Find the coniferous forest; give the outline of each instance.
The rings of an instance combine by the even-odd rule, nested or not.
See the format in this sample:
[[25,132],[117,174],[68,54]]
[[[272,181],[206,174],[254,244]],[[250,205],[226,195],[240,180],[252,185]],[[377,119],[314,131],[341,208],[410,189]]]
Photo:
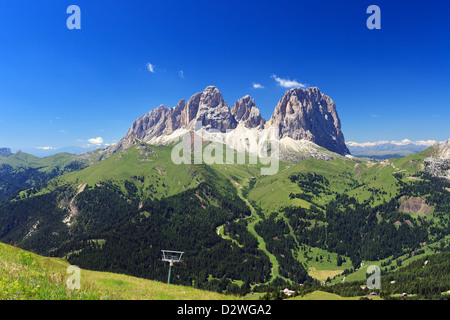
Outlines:
[[[258,240],[247,227],[252,215],[249,205],[240,197],[230,181],[223,179],[207,165],[200,168],[208,178],[197,186],[171,196],[158,198],[144,197],[132,181],[107,180],[85,188],[83,192],[77,192],[73,185],[62,185],[50,192],[42,192],[48,186],[45,182],[18,196],[19,201],[4,199],[0,202],[0,238],[2,242],[14,244],[43,255],[67,258],[70,263],[88,269],[126,274],[164,282],[168,279],[168,264],[162,261],[161,249],[184,251],[183,262],[173,268],[172,283],[192,286],[206,290],[243,294],[256,284],[253,290],[267,290],[278,285],[295,287],[301,284],[311,284],[314,288],[347,295],[361,295],[360,283],[337,285],[325,288],[314,287],[319,283],[308,275],[305,263],[297,257],[303,245],[337,254],[337,267],[349,259],[356,270],[363,261],[379,261],[390,257],[395,260],[406,254],[419,253],[423,244],[444,239],[449,233],[449,182],[423,174],[420,179],[407,182],[397,175],[398,195],[374,206],[372,197],[363,202],[345,193],[333,193],[329,181],[324,175],[298,173],[290,176],[290,180],[298,186],[298,192],[290,195],[290,199],[300,198],[311,202],[309,208],[287,205],[276,211],[265,213],[253,202],[260,219],[253,229],[263,239],[266,249],[276,258],[280,278],[273,280],[273,266],[267,254],[259,248]],[[418,215],[413,219],[411,215],[399,211],[401,197],[426,197],[427,204],[434,207],[433,219]],[[436,282],[448,283],[445,272],[435,271],[440,275],[433,281],[421,282],[420,287],[402,285],[405,291],[412,290],[422,297],[433,295],[445,286]],[[404,273],[383,273],[393,281],[404,281],[422,273],[405,269]],[[327,204],[319,205],[317,199],[324,195],[333,197]],[[77,207],[73,217],[67,220],[68,210],[72,206]],[[449,249],[444,240],[438,250],[445,251]],[[391,297],[396,291],[388,290],[383,293]],[[253,180],[248,190],[244,189],[246,195],[255,184]],[[219,235],[218,227],[223,227],[224,236]],[[305,293],[307,289],[302,288],[298,291]]]

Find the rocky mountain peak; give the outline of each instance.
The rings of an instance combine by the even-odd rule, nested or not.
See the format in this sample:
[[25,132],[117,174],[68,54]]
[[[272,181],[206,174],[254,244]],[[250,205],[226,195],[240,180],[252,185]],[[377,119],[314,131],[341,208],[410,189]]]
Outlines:
[[142,116],[134,122],[125,137],[124,141],[134,141],[128,137],[135,137],[143,141],[148,142],[155,141],[155,138],[169,135],[178,129],[193,129],[197,121],[201,122],[202,126],[224,132],[228,129],[234,129],[238,123],[233,116],[220,91],[215,86],[207,86],[204,91],[192,95],[187,102],[183,99],[178,102],[176,106],[171,108],[161,105]]
[[226,104],[220,91],[214,86],[209,86],[205,88],[201,94],[200,99],[200,104],[205,106],[212,107],[216,107],[221,106]]
[[224,132],[228,129],[233,129],[236,127],[237,123],[233,116],[220,91],[214,86],[207,86],[203,92],[193,95],[188,101],[187,105],[188,109],[187,111],[189,116],[187,125],[189,129],[193,128],[193,124],[192,121],[195,120],[195,122],[200,121],[203,127],[210,129],[215,129]]
[[244,123],[244,126],[248,128],[263,128],[264,124],[265,124],[266,120],[262,118],[260,110],[256,107],[254,98],[252,101],[251,96],[247,95],[242,98],[236,101],[233,106],[231,110],[231,114],[235,117],[236,121]]
[[340,120],[337,113],[335,104],[331,98],[324,94],[316,87],[311,87],[306,89],[296,88],[286,91],[284,96],[280,99],[270,120],[268,125],[278,127],[280,138],[285,137],[289,137],[295,140],[300,140],[304,139],[315,143],[331,151],[338,153],[342,155],[349,154],[341,128]]
[[[135,121],[125,136],[114,148],[124,148],[135,142],[135,138],[151,144],[165,144],[170,143],[184,131],[196,130],[196,124],[201,123],[202,128],[219,130],[224,133],[228,130],[234,130],[239,124],[242,129],[251,129],[264,130],[275,127],[279,130],[279,138],[289,138],[295,141],[307,140],[336,153],[343,155],[349,153],[345,143],[335,105],[331,98],[320,92],[316,86],[306,89],[296,88],[286,91],[283,97],[279,101],[269,122],[262,118],[260,110],[256,107],[255,100],[246,95],[234,103],[230,110],[218,88],[214,86],[208,86],[204,90],[193,95],[187,101],[183,99],[178,102],[176,106],[171,108],[161,105]],[[181,129],[179,133],[172,133]]]

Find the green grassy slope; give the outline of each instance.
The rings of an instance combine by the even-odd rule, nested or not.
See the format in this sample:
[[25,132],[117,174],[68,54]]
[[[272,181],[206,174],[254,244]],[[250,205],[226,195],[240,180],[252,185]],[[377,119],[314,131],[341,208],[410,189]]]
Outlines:
[[97,156],[97,152],[81,155],[75,155],[67,153],[61,153],[43,158],[40,158],[26,153],[18,152],[6,157],[0,157],[0,199],[8,197],[20,191],[36,186],[53,178],[69,172],[80,170],[86,167],[95,160]]
[[[376,161],[365,159],[348,159],[342,158],[329,161],[324,161],[316,159],[308,159],[296,164],[287,167],[274,176],[259,177],[248,194],[248,199],[260,207],[267,217],[272,212],[277,212],[279,216],[283,218],[282,208],[288,206],[310,208],[311,203],[303,199],[289,197],[291,193],[303,193],[297,184],[288,179],[293,174],[310,172],[325,176],[329,181],[329,193],[321,193],[313,198],[314,205],[324,206],[338,194],[346,194],[357,199],[358,202],[370,201],[373,207],[398,196],[399,188],[394,174],[399,172],[404,174],[403,180],[407,182],[414,180],[411,176],[423,170],[423,159],[430,155],[431,150],[426,150],[420,153],[399,159],[390,159],[386,161]],[[319,280],[331,279],[335,276],[352,267],[351,262],[347,257],[341,266],[336,265],[336,254],[319,248],[311,247],[307,245],[301,245],[297,251],[297,258],[304,263],[310,275]],[[361,270],[356,273],[349,275],[348,279],[358,280],[366,276]],[[336,278],[331,282],[335,283],[344,280],[344,275]],[[381,260],[371,264],[380,264]],[[432,252],[424,247],[425,252]],[[411,219],[414,219],[414,214],[411,214]]]
[[131,300],[218,300],[238,299],[234,296],[224,295],[183,286],[172,285],[124,275],[97,271],[81,270],[80,275],[80,289],[72,291],[67,288],[66,282],[71,275],[66,273],[69,263],[63,259],[45,257],[4,244],[0,242],[0,300],[103,300],[108,299]]
[[[306,201],[302,199],[290,199],[289,194],[299,192],[298,186],[294,183],[290,181],[289,176],[295,173],[301,173],[312,172],[326,176],[330,183],[330,190],[337,193],[343,193],[353,188],[358,184],[360,180],[366,180],[369,178],[358,176],[358,168],[364,166],[364,164],[347,159],[337,159],[330,161],[326,161],[315,159],[308,159],[292,165],[272,176],[261,177],[249,193],[249,199],[256,202],[265,212],[276,211],[287,205],[301,206],[309,209],[310,204]],[[319,205],[323,205],[334,197],[326,195],[317,200]]]
[[75,156],[67,153],[62,153],[55,155],[43,158],[37,157],[27,153],[19,152],[11,155],[12,156],[0,158],[0,164],[5,164],[9,165],[13,167],[23,167],[23,166],[35,168],[53,166],[64,164],[65,162],[70,161]]
[[[159,198],[179,193],[187,189],[195,187],[204,180],[196,169],[190,165],[175,165],[171,160],[171,148],[167,147],[150,146],[146,144],[142,143],[119,152],[104,160],[95,163],[83,170],[69,173],[51,180],[36,192],[33,194],[38,195],[48,193],[64,185],[71,185],[76,189],[81,185],[86,185],[92,187],[106,181],[114,181],[121,185],[124,193],[126,193],[124,185],[124,181],[132,182],[136,187],[140,196],[144,197]],[[24,191],[19,197],[24,197]]]
[[0,157],[0,165],[8,165],[14,168],[31,168],[38,169],[43,172],[50,172],[56,168],[63,168],[75,161],[87,165],[99,160],[101,154],[101,149],[78,155],[67,153],[60,153],[45,157],[38,157],[27,153],[21,152],[14,153],[7,157]]
[[[400,266],[391,261],[394,257],[390,257],[377,261],[364,261],[366,266],[348,275],[342,275],[343,271],[353,267],[350,257],[338,256],[345,259],[339,266],[337,252],[327,251],[326,246],[301,244],[296,236],[296,231],[289,223],[289,217],[282,209],[289,206],[306,208],[309,214],[317,210],[325,212],[324,207],[339,195],[347,195],[355,198],[358,203],[368,202],[372,208],[398,196],[400,188],[395,174],[402,173],[401,181],[410,182],[420,178],[414,176],[424,168],[423,159],[433,152],[429,150],[403,158],[380,161],[340,157],[331,161],[308,159],[295,163],[281,162],[279,172],[272,176],[260,176],[261,164],[251,164],[175,165],[171,160],[171,147],[151,146],[140,142],[126,150],[121,151],[102,161],[94,164],[83,170],[66,174],[58,177],[39,187],[34,188],[33,192],[24,191],[15,200],[37,195],[47,194],[69,184],[75,191],[86,185],[94,188],[98,186],[102,187],[110,180],[123,191],[123,198],[133,202],[137,199],[160,199],[179,194],[187,190],[192,190],[205,181],[213,181],[221,194],[228,194],[231,185],[251,211],[251,216],[237,219],[244,221],[248,232],[256,238],[259,247],[269,258],[272,269],[272,280],[280,275],[280,262],[276,259],[288,253],[304,266],[309,275],[320,281],[324,281],[330,278],[332,283],[364,280],[366,267],[373,264],[382,266],[384,272]],[[275,213],[276,217],[275,221],[283,220],[289,226],[282,236],[294,238],[297,244],[277,256],[267,248],[267,244],[275,243],[283,238],[258,234],[255,228],[263,221],[270,221],[269,217]],[[291,175],[311,173],[324,176],[329,182],[327,188],[312,197],[294,197],[291,195],[308,193],[291,179]],[[133,294],[124,289],[135,281],[130,278],[111,278],[104,278],[99,282],[105,287],[125,291],[128,297],[140,297],[139,288]],[[213,230],[232,245],[242,248],[239,237],[227,235],[224,226],[232,221],[222,221]],[[421,248],[423,252],[413,257],[406,256],[402,258],[403,266],[423,255],[433,253],[437,250],[430,241]],[[327,219],[300,218],[311,224],[302,230],[324,227],[327,233]],[[131,183],[136,188],[132,199],[127,183]],[[59,158],[55,157],[52,161],[64,161],[68,155],[60,154]],[[426,218],[441,221],[432,211]],[[410,218],[414,223],[421,224],[417,216],[410,214]],[[383,221],[386,217],[383,212],[376,217]],[[65,201],[72,203],[70,199],[75,199],[75,192]],[[23,161],[35,161],[24,157]],[[165,298],[163,294],[154,298]],[[141,212],[145,217],[149,212]],[[217,204],[211,200],[212,207]],[[388,267],[381,265],[389,262]],[[199,194],[194,194],[202,200]]]
[[[358,297],[342,297],[336,294],[323,291],[314,291],[303,296],[299,296],[288,299],[289,300],[322,300],[320,301],[329,300],[358,300],[362,297],[356,296]],[[375,300],[381,300],[381,298],[377,297],[376,297],[372,299]]]
[[[249,193],[249,201],[255,201],[265,212],[276,211],[287,205],[301,206],[309,209],[310,204],[305,200],[296,198],[290,199],[288,195],[292,192],[299,192],[298,186],[289,180],[289,176],[295,173],[303,173],[310,172],[325,176],[330,182],[329,188],[332,193],[345,193],[356,198],[361,202],[366,200],[375,195],[373,203],[375,205],[387,201],[396,196],[398,189],[394,173],[403,172],[410,176],[424,169],[423,160],[430,155],[431,149],[427,149],[419,153],[399,159],[391,159],[384,161],[375,161],[364,159],[351,159],[341,158],[330,161],[324,161],[316,159],[309,159],[281,168],[277,175],[260,177]],[[322,205],[330,201],[335,196],[323,194],[320,198],[315,199],[317,204]]]

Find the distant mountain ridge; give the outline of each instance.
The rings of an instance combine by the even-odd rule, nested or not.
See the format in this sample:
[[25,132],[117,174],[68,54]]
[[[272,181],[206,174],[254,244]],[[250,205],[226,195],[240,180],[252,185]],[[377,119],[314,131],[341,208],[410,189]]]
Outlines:
[[66,153],[60,153],[41,158],[24,152],[3,153],[8,156],[2,156],[0,151],[0,200],[8,197],[22,190],[37,186],[51,179],[69,172],[81,170],[89,166],[98,161],[101,155],[101,151],[93,151],[77,155]]
[[9,148],[4,147],[0,148],[0,157],[6,157],[12,154],[11,151],[11,149]]
[[[126,148],[135,143],[134,137],[149,144],[162,145],[171,144],[178,140],[182,134],[192,131],[213,129],[222,133],[227,133],[231,141],[236,136],[252,130],[256,132],[263,132],[275,129],[279,136],[281,148],[293,150],[302,150],[315,156],[321,147],[340,155],[346,155],[350,153],[345,142],[335,104],[331,98],[320,92],[317,86],[305,89],[295,88],[287,91],[277,105],[271,118],[268,122],[263,118],[253,99],[247,95],[235,102],[230,110],[219,90],[214,86],[208,86],[204,90],[193,95],[187,102],[183,99],[178,102],[176,106],[171,108],[161,105],[136,120],[123,138],[115,145],[108,148],[109,154]],[[200,123],[202,128],[197,128]]]
[[423,151],[438,142],[434,140],[418,141],[412,141],[408,139],[405,139],[401,141],[384,141],[370,142],[360,143],[351,141],[346,144],[352,155],[358,157],[365,157],[379,159],[398,158],[411,155]]

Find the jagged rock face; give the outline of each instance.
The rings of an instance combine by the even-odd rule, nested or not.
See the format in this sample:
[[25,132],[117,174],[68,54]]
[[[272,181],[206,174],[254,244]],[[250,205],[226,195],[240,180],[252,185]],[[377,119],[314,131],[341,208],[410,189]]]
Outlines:
[[424,171],[431,175],[432,176],[446,179],[450,181],[450,158],[434,158],[431,157],[424,159],[426,166]]
[[287,91],[277,105],[273,114],[268,124],[279,129],[279,134],[280,138],[289,137],[295,140],[305,139],[334,152],[344,155],[350,153],[346,146],[335,104],[331,98],[322,93],[315,87],[305,89],[297,88]]
[[258,108],[256,107],[254,99],[252,101],[251,96],[247,95],[235,102],[231,110],[231,113],[239,123],[243,123],[245,127],[250,128],[263,128],[266,120],[262,118],[261,114]]
[[433,157],[437,158],[450,159],[450,139],[448,139],[448,140],[440,142],[438,142],[432,146]]
[[200,121],[203,127],[215,129],[225,132],[228,129],[234,129],[237,123],[228,106],[225,102],[219,90],[215,87],[209,86],[202,92],[194,94],[185,104],[185,100],[181,100],[175,107],[171,108],[161,105],[138,119],[133,124],[126,135],[124,141],[118,142],[127,145],[128,137],[135,137],[145,142],[149,141],[153,138],[165,135],[169,135],[179,128],[192,129],[196,122]]
[[[136,120],[125,136],[115,145],[107,149],[109,155],[119,150],[124,149],[136,143],[136,139],[153,144],[168,144],[178,141],[179,136],[185,132],[200,129],[197,124],[201,123],[201,128],[220,130],[223,134],[228,130],[238,129],[262,131],[276,128],[279,132],[279,138],[291,145],[297,146],[298,143],[288,142],[287,137],[304,145],[308,141],[342,155],[349,154],[341,129],[334,102],[316,88],[300,89],[300,88],[289,90],[279,102],[269,122],[262,118],[261,113],[249,95],[245,96],[234,103],[231,111],[219,90],[213,86],[208,86],[204,91],[194,94],[187,102],[180,100],[176,106],[171,108],[162,105]],[[238,135],[243,133],[239,130]]]
[[432,156],[424,159],[425,165],[426,163],[425,172],[426,172],[433,176],[446,179],[450,181],[450,139],[446,140],[448,141],[439,142],[432,146],[431,149]]
[[[232,129],[236,128],[237,122],[231,113],[230,109],[224,100],[222,95],[216,87],[212,86],[208,86],[201,94],[198,98],[196,95],[195,100],[191,103],[192,110],[197,109],[197,112],[195,118],[196,121],[201,121],[202,126],[208,128],[216,129],[224,132],[228,129]],[[197,98],[198,100],[198,105],[196,105]]]
[[188,101],[186,105],[185,110],[183,110],[181,118],[181,125],[184,127],[188,125],[195,118],[197,114],[200,100],[202,93],[197,93],[192,96]]
[[150,140],[152,137],[157,136],[170,134],[172,131],[172,117],[173,109],[167,107],[163,105],[161,105],[155,109],[137,119],[127,133],[125,137],[127,138],[131,137],[135,137],[143,141]]
[[186,109],[185,100],[183,99],[179,101],[177,105],[173,110],[171,117],[171,130],[174,131],[178,128],[183,126],[184,125],[183,121],[185,120],[183,118],[185,107]]

